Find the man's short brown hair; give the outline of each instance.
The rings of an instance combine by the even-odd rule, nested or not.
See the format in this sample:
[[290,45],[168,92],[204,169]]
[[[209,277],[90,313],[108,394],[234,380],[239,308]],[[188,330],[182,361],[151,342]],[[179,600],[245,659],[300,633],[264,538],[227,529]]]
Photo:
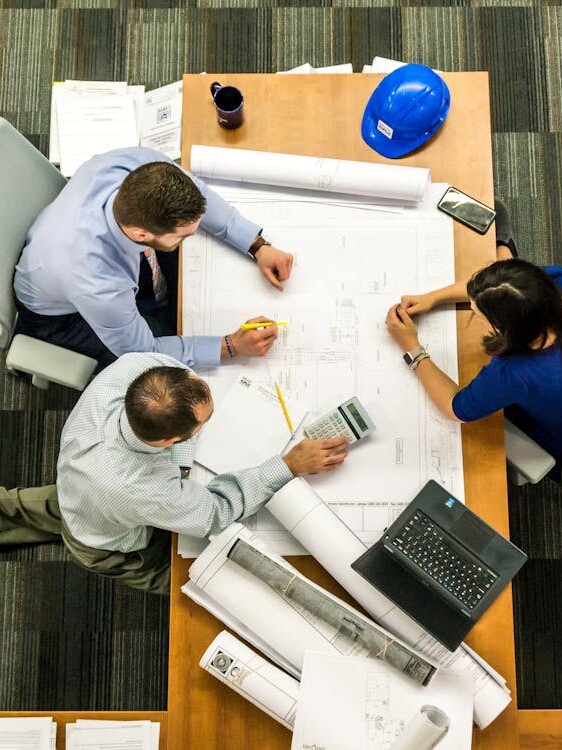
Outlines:
[[129,385],[125,397],[125,410],[130,426],[137,437],[146,442],[155,442],[179,436],[182,440],[188,439],[199,425],[194,409],[200,404],[211,401],[211,393],[207,384],[184,368],[164,366],[158,366],[147,370],[140,375]]
[[122,226],[141,228],[158,236],[173,232],[180,226],[197,221],[206,210],[206,200],[192,180],[179,168],[169,162],[152,162],[142,165],[128,174],[119,189],[113,205],[115,219]]

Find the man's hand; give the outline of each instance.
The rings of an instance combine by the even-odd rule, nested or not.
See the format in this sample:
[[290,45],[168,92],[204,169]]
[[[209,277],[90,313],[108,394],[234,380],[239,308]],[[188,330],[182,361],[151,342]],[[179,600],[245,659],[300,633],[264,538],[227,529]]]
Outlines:
[[269,283],[281,291],[283,290],[282,281],[286,281],[290,276],[293,264],[293,255],[280,250],[270,245],[264,245],[255,253],[255,259],[260,270]]
[[331,470],[341,465],[347,456],[348,450],[348,442],[345,437],[340,436],[331,439],[321,440],[304,439],[291,449],[283,458],[288,467],[295,477],[307,474],[314,474]]
[[432,309],[435,303],[432,293],[425,293],[427,294],[413,295],[406,295],[401,297],[400,309],[406,312],[409,316],[425,313]]
[[404,353],[420,346],[416,327],[409,314],[403,309],[399,303],[390,308],[387,314],[386,321],[387,330],[399,346]]
[[[230,335],[230,342],[236,356],[264,356],[269,350],[278,336],[278,328],[274,320],[261,316],[246,321],[246,323],[271,323],[271,325],[260,329],[244,330],[240,329]],[[230,356],[223,339],[223,345],[222,358],[226,359]]]

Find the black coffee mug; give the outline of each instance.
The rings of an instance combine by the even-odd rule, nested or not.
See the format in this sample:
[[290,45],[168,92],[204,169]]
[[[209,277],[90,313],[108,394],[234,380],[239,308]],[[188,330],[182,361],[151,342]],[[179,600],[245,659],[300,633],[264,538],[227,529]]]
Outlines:
[[244,99],[241,91],[237,88],[233,86],[223,86],[218,82],[213,82],[210,88],[217,113],[219,125],[224,128],[229,129],[234,129],[240,126],[243,122],[243,105]]

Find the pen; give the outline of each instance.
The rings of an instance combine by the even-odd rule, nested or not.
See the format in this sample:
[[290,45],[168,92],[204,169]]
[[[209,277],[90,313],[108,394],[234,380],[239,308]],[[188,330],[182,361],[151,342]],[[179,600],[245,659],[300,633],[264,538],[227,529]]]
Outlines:
[[292,436],[294,429],[288,412],[287,407],[279,387],[276,383],[275,385],[276,393],[282,409],[285,418],[290,431]]
[[[241,330],[253,330],[273,325],[273,322],[260,322],[258,323],[245,323],[240,326]],[[276,326],[287,325],[288,321],[276,321]]]

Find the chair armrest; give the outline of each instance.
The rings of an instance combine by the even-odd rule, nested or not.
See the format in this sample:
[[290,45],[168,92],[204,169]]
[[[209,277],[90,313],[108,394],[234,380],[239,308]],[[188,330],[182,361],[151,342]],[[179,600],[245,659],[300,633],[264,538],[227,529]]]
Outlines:
[[[529,482],[533,484],[538,483],[555,466],[556,462],[554,458],[527,435],[507,419],[504,419],[506,457],[508,465]],[[521,484],[525,482],[517,482]]]
[[48,381],[73,388],[82,391],[85,387],[98,364],[96,360],[86,356],[61,347],[19,333],[14,338],[7,354],[6,365],[7,369],[19,370],[34,376],[34,383],[41,386],[41,381]]

